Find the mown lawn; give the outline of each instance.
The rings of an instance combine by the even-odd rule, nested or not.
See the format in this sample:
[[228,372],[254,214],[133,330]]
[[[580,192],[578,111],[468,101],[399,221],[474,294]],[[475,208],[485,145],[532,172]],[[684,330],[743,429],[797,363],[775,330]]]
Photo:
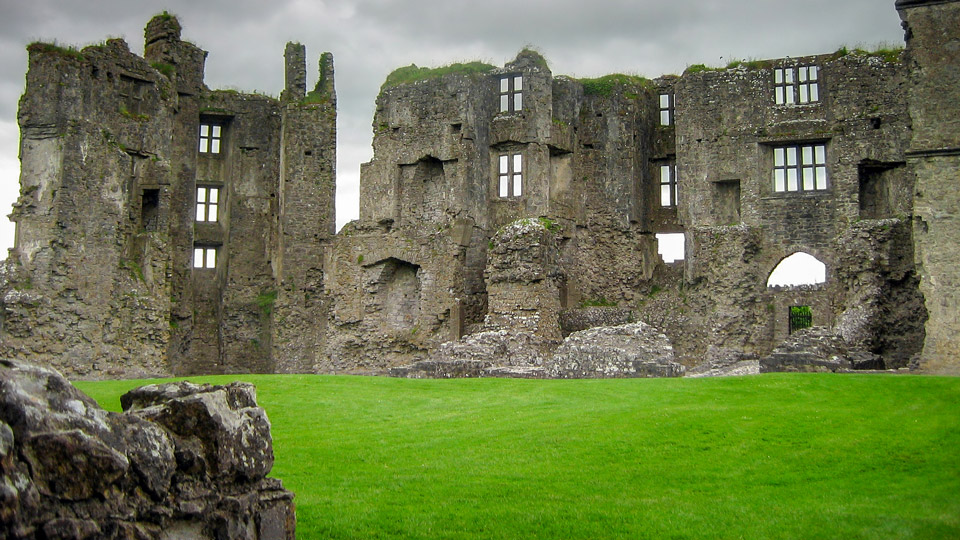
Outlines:
[[[741,378],[544,381],[491,379],[423,380],[336,376],[260,375],[195,377],[193,381],[221,383],[237,379],[256,383],[259,401],[272,420],[276,462],[272,473],[297,495],[298,538],[590,539],[609,538],[960,538],[960,378],[872,375],[774,374]],[[119,395],[144,380],[76,383],[108,409],[119,410]]]

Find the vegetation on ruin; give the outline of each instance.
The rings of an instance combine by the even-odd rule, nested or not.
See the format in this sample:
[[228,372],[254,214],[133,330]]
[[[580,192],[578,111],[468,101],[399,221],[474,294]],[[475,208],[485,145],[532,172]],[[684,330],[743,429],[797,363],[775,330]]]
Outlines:
[[881,43],[868,48],[863,46],[858,46],[852,49],[849,48],[845,45],[840,47],[833,55],[834,59],[840,58],[852,54],[866,56],[878,57],[889,63],[897,63],[901,61],[901,54],[904,49],[903,45],[886,43]]
[[581,301],[579,305],[580,308],[593,307],[618,307],[618,302],[608,300],[602,296],[598,298],[589,299]]
[[274,304],[277,300],[278,294],[278,290],[267,290],[260,293],[255,300],[258,307],[264,315],[270,315],[272,312]]
[[381,92],[385,89],[405,84],[431,79],[439,78],[448,74],[468,74],[485,73],[494,70],[496,66],[477,61],[463,63],[455,63],[435,68],[419,67],[415,64],[398,68],[389,74],[381,87]]
[[[545,381],[497,379],[419,380],[345,376],[269,375],[198,377],[190,380],[222,384],[238,378],[258,385],[258,399],[272,422],[276,463],[272,473],[296,494],[298,538],[960,538],[960,378],[829,374],[770,374],[743,378]],[[130,380],[77,383],[110,410],[119,410],[119,394],[146,382]]]
[[[615,88],[622,87],[637,87],[645,89],[650,88],[651,81],[641,76],[616,73],[596,78],[588,78],[576,79],[583,85],[584,95],[598,95],[607,96],[611,94]],[[634,93],[626,97],[631,97],[636,98],[637,94]],[[625,91],[625,95],[629,94]]]
[[771,68],[773,64],[770,60],[747,59],[735,59],[726,65],[725,69],[734,69],[739,67],[743,67],[750,70],[765,69]]
[[163,75],[170,79],[174,78],[175,72],[175,67],[171,64],[163,62],[158,61],[150,63],[151,67],[155,69]]
[[123,116],[130,119],[142,122],[150,119],[149,115],[137,113],[134,113],[128,110],[125,104],[121,103],[118,108],[118,112]]
[[331,100],[331,96],[326,90],[318,88],[306,93],[304,97],[300,100],[300,104],[304,105],[329,103]]
[[73,59],[83,61],[85,58],[81,51],[73,46],[62,46],[54,42],[50,43],[37,41],[32,43],[27,46],[27,50],[32,53],[54,54]]

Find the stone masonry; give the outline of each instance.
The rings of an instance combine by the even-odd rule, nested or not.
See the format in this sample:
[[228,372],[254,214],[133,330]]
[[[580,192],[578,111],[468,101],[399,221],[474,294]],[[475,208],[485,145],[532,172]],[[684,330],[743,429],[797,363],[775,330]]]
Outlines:
[[[652,80],[619,74],[582,80],[553,75],[545,58],[528,49],[502,67],[473,63],[432,70],[412,66],[396,70],[382,86],[372,124],[374,158],[361,166],[360,218],[334,233],[336,99],[332,55],[321,55],[319,83],[307,92],[303,45],[286,47],[286,87],[279,99],[205,88],[203,80],[204,51],[180,39],[179,21],[163,13],[147,24],[145,58],[131,54],[119,39],[77,51],[41,44],[30,45],[30,64],[19,118],[22,131],[21,197],[11,218],[18,224],[17,244],[2,270],[1,344],[8,355],[55,366],[70,376],[101,377],[254,371],[433,375],[573,376],[548,370],[550,359],[564,350],[565,365],[589,365],[592,373],[625,373],[649,360],[674,376],[702,364],[699,375],[747,362],[769,369],[842,349],[846,366],[958,373],[956,181],[960,175],[957,84],[960,2],[953,0],[898,0],[907,45],[903,51],[850,51],[689,69]],[[799,287],[768,286],[770,275],[801,253],[825,267],[823,283]],[[645,323],[643,340],[633,331],[594,331],[615,360],[597,365],[606,353],[570,358],[587,349],[578,331]],[[683,235],[684,260],[665,263],[657,253],[661,234]]]
[[40,538],[77,539],[209,539],[292,540],[295,536],[293,496],[277,479],[267,478],[274,459],[268,418],[257,404],[253,385],[236,382],[226,386],[196,385],[185,382],[146,386],[122,395],[123,414],[105,411],[54,370],[18,361],[0,360],[0,537],[11,540]]

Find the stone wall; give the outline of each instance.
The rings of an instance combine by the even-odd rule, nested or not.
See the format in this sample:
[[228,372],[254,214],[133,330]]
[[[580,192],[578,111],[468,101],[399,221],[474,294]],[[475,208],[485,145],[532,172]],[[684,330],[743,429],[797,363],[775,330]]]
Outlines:
[[[313,371],[321,332],[312,332],[313,321],[325,321],[328,308],[322,301],[324,248],[334,233],[336,107],[332,55],[322,55],[318,88],[306,94],[302,46],[289,45],[289,86],[282,100],[260,95],[208,89],[202,81],[206,52],[180,38],[180,23],[164,13],[153,18],[145,29],[145,57],[135,56],[121,39],[77,51],[43,43],[30,45],[30,65],[20,113],[22,135],[22,193],[11,218],[18,224],[16,244],[2,272],[2,345],[9,355],[53,365],[70,375],[89,378],[200,373]],[[203,256],[217,259],[206,268],[196,254]],[[296,320],[310,324],[310,329],[294,328]]]
[[69,540],[91,538],[221,539],[236,538],[271,540],[295,538],[295,517],[292,493],[284,489],[279,480],[266,477],[273,465],[270,425],[263,409],[257,406],[254,387],[242,382],[224,386],[196,385],[186,382],[144,386],[121,397],[124,414],[106,412],[54,370],[18,361],[0,360],[0,524],[5,539],[54,538]]
[[[890,366],[954,372],[955,202],[950,187],[957,172],[956,71],[957,1],[900,0],[897,4],[907,29],[907,51],[859,51],[736,63],[726,68],[696,67],[654,80],[616,74],[589,80],[554,75],[543,57],[528,49],[500,68],[478,63],[433,70],[410,66],[390,75],[380,91],[372,124],[374,158],[361,167],[360,218],[334,235],[336,108],[332,55],[321,55],[319,84],[307,93],[304,46],[292,43],[285,50],[285,88],[280,99],[205,88],[202,80],[206,52],[180,39],[179,21],[165,14],[147,24],[145,58],[131,54],[118,39],[75,53],[49,45],[33,44],[22,107],[22,195],[12,218],[19,224],[17,246],[2,273],[2,344],[11,355],[43,361],[89,377],[198,372],[331,372],[384,373],[401,365],[470,357],[456,372],[483,373],[478,351],[508,351],[499,367],[539,366],[565,334],[613,319],[580,311],[591,307],[617,309],[616,323],[644,321],[668,337],[676,360],[687,366],[769,356],[790,335],[789,308],[810,306],[817,327]],[[826,283],[800,289],[768,287],[771,272],[798,251],[826,265]],[[220,188],[219,219],[205,223],[194,218],[199,186]],[[657,252],[659,233],[684,233],[685,260],[666,265]],[[206,124],[223,130],[220,153],[198,151],[198,132]],[[215,268],[194,268],[194,248],[217,249]],[[509,235],[517,223],[545,223],[547,233]],[[530,340],[519,337],[517,321],[531,321]],[[544,276],[521,275],[534,267]]]
[[916,262],[921,268],[919,289],[924,298],[929,317],[926,321],[922,358],[923,367],[931,372],[960,374],[960,317],[956,308],[958,304],[960,253],[956,248],[960,239],[957,208],[960,203],[956,187],[960,172],[960,101],[956,98],[960,77],[956,67],[960,61],[960,38],[955,30],[960,24],[960,2],[951,1],[899,0],[897,6],[905,30],[907,64],[910,70],[910,83],[907,95],[912,126],[912,135],[907,156],[909,166],[916,178],[916,195],[914,205],[914,239],[916,247]]
[[122,39],[74,52],[36,43],[29,48],[30,67],[19,116],[21,130],[22,190],[11,217],[17,225],[16,246],[4,269],[3,343],[8,353],[54,366],[73,376],[160,375],[170,371],[166,361],[171,293],[169,216],[177,187],[170,156],[175,86],[143,59],[131,54]]

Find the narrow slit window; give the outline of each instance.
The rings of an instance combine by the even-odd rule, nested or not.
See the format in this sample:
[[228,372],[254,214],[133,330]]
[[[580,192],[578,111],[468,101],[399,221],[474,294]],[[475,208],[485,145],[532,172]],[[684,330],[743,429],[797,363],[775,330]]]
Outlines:
[[221,152],[222,131],[222,126],[215,124],[205,123],[201,123],[199,131],[199,153],[218,154]]
[[499,78],[499,112],[516,112],[523,110],[523,87],[524,83],[522,75],[509,75]]
[[522,194],[522,179],[523,175],[522,166],[522,154],[518,153],[509,153],[505,154],[501,154],[498,159],[498,196],[501,198],[520,197]]
[[826,164],[825,145],[820,144],[812,145],[794,145],[774,148],[773,187],[775,192],[792,192],[826,190],[828,186]]
[[214,222],[218,221],[219,194],[220,189],[216,187],[197,187],[196,222]]
[[209,246],[195,246],[194,251],[194,256],[193,267],[199,269],[212,269],[216,268],[217,260],[217,248]]

